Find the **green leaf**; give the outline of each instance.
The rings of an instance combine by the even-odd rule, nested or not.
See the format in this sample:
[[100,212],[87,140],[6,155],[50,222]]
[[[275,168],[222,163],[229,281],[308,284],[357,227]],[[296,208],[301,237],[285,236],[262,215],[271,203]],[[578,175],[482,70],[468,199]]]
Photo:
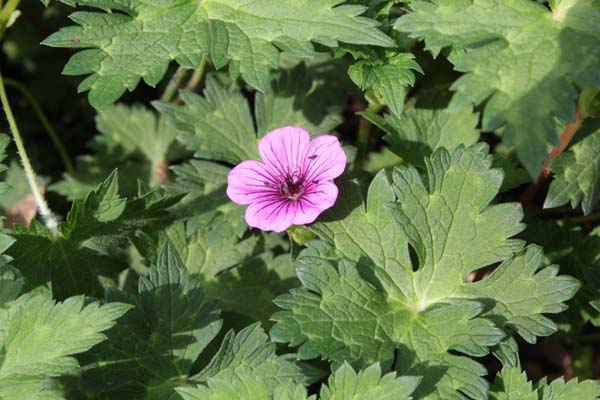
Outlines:
[[526,374],[516,367],[504,367],[500,373],[496,377],[490,391],[490,400],[509,400],[513,399],[528,400],[538,400],[538,396],[532,387],[531,383],[528,382]]
[[201,280],[208,298],[221,300],[223,311],[238,313],[266,323],[275,309],[272,299],[297,284],[292,259],[286,254],[274,257],[270,249],[280,245],[280,241],[266,234],[247,233],[247,227],[243,219],[243,209],[230,203],[225,197],[223,183],[229,169],[208,161],[193,160],[189,163],[175,168],[177,177],[172,187],[173,191],[186,191],[190,194],[183,201],[189,201],[189,211],[175,209],[177,213],[181,212],[188,217],[186,222],[175,223],[159,233],[146,230],[133,239],[140,253],[146,260],[156,260],[158,250],[168,241],[173,242],[173,247],[183,261],[189,273]]
[[[355,372],[350,365],[345,363],[329,379],[327,385],[322,387],[319,398],[323,400],[368,400],[372,399],[385,400],[412,400],[411,394],[419,383],[419,378],[411,377],[396,377],[395,373],[390,373],[382,376],[379,365],[373,365],[363,371]],[[269,391],[266,380],[250,374],[233,377],[231,380],[219,379],[212,379],[208,381],[208,386],[199,386],[195,388],[179,388],[178,392],[187,400],[203,399],[210,400],[317,400],[316,396],[307,397],[306,390],[302,386],[289,383],[280,385]]]
[[[284,384],[276,387],[274,391],[269,391],[266,382],[261,378],[250,375],[234,376],[231,380],[221,379],[210,379],[207,386],[198,386],[194,388],[178,388],[177,392],[181,395],[184,400],[308,400],[305,388],[301,385],[296,385],[292,383]],[[310,400],[316,400],[311,395]]]
[[425,40],[426,47],[436,56],[442,48],[453,46],[450,60],[458,71],[466,73],[451,86],[456,92],[452,101],[453,106],[477,105],[486,102],[483,118],[483,131],[492,131],[503,126],[503,141],[510,146],[516,146],[517,155],[532,177],[537,178],[550,151],[560,141],[556,118],[564,122],[573,121],[579,90],[588,86],[600,86],[596,65],[600,55],[597,44],[600,36],[596,28],[600,22],[599,3],[595,0],[564,0],[550,10],[541,4],[527,0],[479,0],[449,1],[435,0],[431,2],[420,1],[411,3],[412,12],[398,19],[394,28],[413,37]]
[[494,168],[502,169],[504,173],[504,179],[500,191],[503,192],[516,188],[527,183],[531,183],[531,178],[526,170],[518,165],[517,162],[509,158],[504,157],[501,155],[495,154],[493,165]]
[[236,334],[232,330],[226,334],[220,348],[207,366],[191,379],[200,382],[210,379],[221,379],[232,380],[236,377],[248,375],[262,378],[271,392],[275,386],[292,381],[298,383],[310,383],[307,376],[303,372],[300,366],[295,363],[293,354],[279,356],[275,354],[276,344],[270,341],[268,336],[263,330],[258,323],[249,326]]
[[169,123],[184,133],[179,138],[197,157],[236,164],[246,159],[258,159],[258,139],[273,129],[288,125],[303,127],[314,135],[328,132],[341,122],[340,113],[344,99],[340,97],[341,92],[313,79],[308,73],[304,65],[300,64],[292,70],[282,74],[280,78],[272,81],[270,88],[264,93],[256,93],[254,114],[257,122],[257,131],[254,130],[254,121],[248,101],[237,86],[226,87],[210,75],[207,79],[203,97],[190,92],[180,92],[185,106],[178,106],[164,102],[155,102],[154,105],[169,119]]
[[154,112],[140,105],[129,106],[118,103],[97,113],[96,126],[101,135],[97,135],[87,144],[94,154],[77,157],[77,171],[73,174],[64,174],[63,180],[52,185],[51,189],[71,199],[82,198],[117,167],[125,194],[132,195],[136,193],[138,179],[154,186],[166,179],[168,162],[177,157],[182,152],[175,147],[175,138],[179,132],[175,129],[159,122]]
[[382,376],[382,372],[380,366],[376,364],[356,373],[349,364],[345,363],[328,379],[328,384],[321,389],[321,394],[320,398],[323,400],[342,400],[346,399],[365,400],[371,399],[390,400],[408,400],[412,399],[412,394],[421,380],[417,377],[406,376],[396,377],[396,373],[389,373]]
[[260,248],[259,243],[260,237],[255,235],[243,238],[239,237],[247,230],[245,224],[239,230],[238,221],[242,219],[242,210],[236,209],[227,213],[216,211],[197,216],[186,223],[178,223],[171,226],[162,234],[142,238],[148,242],[143,244],[146,248],[145,252],[148,256],[148,250],[161,248],[166,241],[174,242],[174,249],[190,274],[197,276],[205,280],[211,280],[219,273],[254,256]]
[[132,296],[112,289],[107,292],[107,301],[120,301],[135,305],[112,330],[107,332],[108,340],[81,358],[88,365],[81,379],[84,387],[96,394],[97,398],[124,398],[165,399],[174,394],[174,388],[189,378],[193,364],[200,354],[216,336],[221,328],[220,311],[215,303],[205,302],[203,291],[197,281],[189,278],[186,269],[171,245],[167,244],[163,248],[156,264],[151,267],[148,276],[139,278],[139,294]]
[[596,131],[575,144],[567,151],[554,159],[549,168],[555,175],[544,203],[544,208],[550,208],[562,206],[570,202],[572,207],[575,208],[580,205],[585,215],[590,214],[600,201],[600,131]]
[[544,247],[547,258],[553,263],[560,265],[562,271],[574,276],[582,282],[582,287],[577,293],[570,305],[569,316],[574,323],[578,323],[581,319],[596,326],[600,326],[600,280],[597,272],[600,267],[600,230],[596,229],[586,235],[580,227],[551,221],[544,221],[530,218],[527,228],[523,233],[523,237]]
[[268,324],[269,318],[277,309],[272,300],[298,284],[291,257],[286,254],[275,257],[271,257],[268,253],[263,256],[246,260],[239,266],[229,269],[218,275],[213,279],[208,279],[203,285],[209,298],[217,299],[221,302],[223,311],[233,312],[245,315],[257,321],[261,321],[263,325]]
[[[377,270],[390,271],[390,274],[399,275],[405,274],[403,266],[410,265],[409,249],[406,245],[406,237],[400,226],[393,221],[388,211],[384,208],[384,204],[395,200],[395,196],[384,172],[380,172],[373,180],[369,188],[367,198],[364,203],[360,188],[356,182],[350,181],[344,176],[336,181],[339,189],[340,195],[334,207],[324,212],[317,222],[309,227],[323,240],[316,242],[309,242],[305,255],[316,255],[323,258],[335,259],[342,257],[357,262],[366,263],[378,266]],[[401,282],[407,282],[411,279],[408,275],[394,279],[390,275],[381,277],[382,285],[391,291]]]
[[127,312],[131,306],[120,303],[113,303],[104,305],[86,300],[83,296],[71,297],[62,302],[57,303],[50,298],[48,292],[33,292],[17,297],[22,283],[17,273],[0,266],[2,290],[8,289],[7,283],[11,281],[8,275],[13,274],[12,300],[3,294],[4,300],[8,300],[0,309],[0,347],[2,348],[0,366],[0,397],[7,400],[34,399],[63,399],[60,389],[51,379],[74,371],[80,366],[75,356],[84,352],[106,339],[104,332],[112,327],[117,319]]
[[203,97],[193,93],[184,91],[180,93],[185,106],[178,106],[164,102],[153,103],[161,112],[169,117],[171,125],[182,131],[181,141],[189,148],[195,151],[195,156],[207,159],[223,161],[236,164],[244,160],[258,158],[257,140],[252,117],[248,103],[240,91],[234,88],[227,88],[210,76],[207,79]]
[[554,380],[550,383],[547,383],[547,380],[543,380],[536,384],[538,393],[542,400],[568,400],[591,399],[596,399],[600,398],[600,382],[597,381],[587,380],[579,382],[577,377],[566,382],[565,382],[563,377]]
[[414,56],[410,53],[394,53],[382,59],[376,60],[359,60],[352,64],[348,70],[348,73],[353,82],[363,90],[367,90],[371,89],[376,95],[383,99],[384,103],[389,106],[392,113],[398,116],[402,114],[403,108],[408,86],[413,86],[415,81],[413,70],[422,72],[421,68],[414,60]]
[[225,188],[227,180],[227,176],[231,169],[220,164],[208,161],[191,159],[186,163],[170,167],[174,174],[174,180],[170,183],[169,188],[172,192],[185,193],[188,195],[181,201],[184,203],[192,203],[200,198],[204,201],[210,198],[215,202],[208,205],[204,208],[211,210],[218,208],[224,202],[219,199],[225,199]]
[[261,137],[272,130],[284,126],[301,126],[313,135],[329,133],[342,122],[341,113],[347,102],[342,91],[332,87],[331,83],[315,80],[307,70],[303,62],[291,70],[282,72],[279,78],[271,81],[271,87],[264,93],[256,92],[255,97],[255,114],[258,136]]
[[600,397],[600,386],[597,381],[585,381],[579,382],[577,378],[573,379],[566,383],[563,378],[556,379],[549,384],[544,381],[539,382],[534,389],[527,379],[525,373],[514,367],[506,367],[497,375],[490,393],[490,400],[510,400],[514,399],[523,400],[563,400],[596,399]]
[[555,324],[542,314],[555,314],[564,311],[567,307],[563,302],[573,297],[581,285],[576,279],[566,275],[558,275],[558,265],[545,266],[543,253],[541,248],[536,246],[530,246],[526,251],[512,259],[505,260],[490,276],[483,280],[462,287],[460,297],[467,297],[481,300],[488,308],[485,315],[496,322],[498,326],[506,325],[517,332],[522,338],[531,343],[535,343],[537,336],[549,336],[557,330]]
[[479,119],[478,114],[473,112],[471,108],[465,108],[445,110],[412,109],[408,110],[401,116],[387,114],[382,117],[373,113],[365,113],[364,117],[387,133],[383,139],[390,144],[390,149],[407,162],[420,168],[424,168],[424,158],[430,156],[432,152],[438,148],[443,147],[452,151],[460,145],[471,146],[479,140],[480,132],[476,128]]
[[241,75],[244,80],[261,91],[267,90],[269,83],[269,70],[278,67],[280,51],[311,58],[315,54],[312,41],[334,48],[339,42],[392,47],[395,43],[376,28],[377,22],[358,15],[366,11],[364,7],[340,4],[343,0],[287,0],[283,1],[263,0],[246,4],[233,0],[171,0],[151,3],[138,0],[107,1],[79,0],[78,5],[112,8],[117,13],[77,12],[70,16],[79,26],[66,27],[47,38],[43,43],[50,46],[88,49],[74,55],[65,67],[64,73],[70,75],[92,74],[78,87],[80,91],[90,90],[90,103],[96,107],[103,107],[115,101],[127,90],[133,90],[142,78],[150,87],[158,84],[166,72],[170,62],[174,60],[184,68],[197,68],[203,55],[209,55],[214,67],[221,68],[228,64],[231,76]]
[[116,171],[84,199],[74,201],[65,221],[61,222],[55,234],[36,221],[28,228],[21,227],[15,230],[13,235],[17,241],[7,252],[14,257],[13,263],[28,280],[28,288],[51,282],[54,295],[60,300],[74,294],[100,295],[104,292],[97,275],[113,277],[127,266],[118,250],[122,243],[138,229],[156,224],[164,223],[169,218],[166,210],[178,201],[181,196],[165,196],[158,193],[148,193],[130,200],[121,197],[118,193],[118,179]]
[[[276,299],[276,303],[285,310],[274,315],[276,324],[270,333],[275,340],[297,346],[299,359],[308,359],[320,356],[339,365],[346,360],[362,367],[380,361],[387,368],[395,358],[395,368],[402,375],[423,375],[423,383],[417,390],[417,398],[436,399],[487,398],[487,382],[481,377],[487,373],[482,365],[462,355],[483,356],[514,330],[530,342],[538,335],[548,335],[557,329],[543,314],[560,312],[566,308],[563,302],[572,297],[579,285],[575,279],[565,276],[557,276],[557,267],[544,267],[541,250],[534,246],[522,252],[523,242],[510,238],[522,230],[520,204],[489,205],[502,183],[502,172],[491,168],[491,159],[485,146],[479,145],[466,149],[460,147],[451,153],[441,147],[426,160],[427,180],[422,178],[414,167],[395,168],[391,188],[383,172],[376,177],[369,190],[366,215],[360,204],[348,205],[346,195],[357,196],[341,189],[344,196],[330,212],[330,217],[346,212],[345,222],[356,218],[348,209],[357,214],[364,223],[343,229],[335,218],[315,224],[315,231],[322,239],[302,254],[299,260],[298,275],[304,287]],[[471,271],[501,262],[488,278],[476,283],[464,282]],[[369,213],[380,213],[380,218],[369,218]],[[407,241],[416,256],[410,257]],[[336,267],[329,261],[341,258]],[[388,240],[396,246],[378,244]],[[514,353],[504,358],[514,359]]]
[[[15,269],[4,264],[0,266],[0,307],[4,307],[4,305],[18,297],[24,285],[24,280],[20,273]],[[3,235],[3,238],[10,238],[7,236]],[[14,240],[10,241],[14,243]]]

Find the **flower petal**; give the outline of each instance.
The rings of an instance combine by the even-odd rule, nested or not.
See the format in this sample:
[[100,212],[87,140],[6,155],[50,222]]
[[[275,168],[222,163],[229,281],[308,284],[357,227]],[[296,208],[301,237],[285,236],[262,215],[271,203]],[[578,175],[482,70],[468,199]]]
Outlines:
[[281,197],[277,188],[277,182],[274,177],[272,172],[268,169],[266,165],[258,161],[252,160],[248,160],[242,162],[232,169],[228,175],[227,196],[235,203],[242,205],[252,204],[258,201]]
[[251,204],[247,209],[245,215],[246,222],[249,226],[260,229],[264,231],[271,231],[280,232],[284,231],[291,226],[296,212],[297,206],[296,202],[291,202],[284,199],[264,201]]
[[308,132],[300,127],[288,126],[271,131],[260,140],[259,145],[259,152],[264,162],[268,167],[277,171],[282,178],[295,173],[301,174],[310,141],[310,136]]
[[305,175],[306,181],[318,181],[316,182],[331,180],[341,175],[346,167],[346,162],[347,158],[337,138],[331,135],[323,135],[313,139],[310,143],[306,160]]
[[333,206],[338,196],[338,189],[336,185],[328,181],[324,181],[316,185],[312,185],[307,188],[307,190],[297,202],[297,209],[293,220],[293,224],[298,225],[308,224],[314,222],[319,215],[325,210]]

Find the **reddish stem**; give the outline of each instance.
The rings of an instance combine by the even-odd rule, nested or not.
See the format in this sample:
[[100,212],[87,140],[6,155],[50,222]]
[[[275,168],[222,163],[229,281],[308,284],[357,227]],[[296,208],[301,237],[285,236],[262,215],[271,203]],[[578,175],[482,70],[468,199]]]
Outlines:
[[575,121],[571,122],[565,126],[565,128],[560,138],[559,145],[555,147],[549,155],[546,161],[543,165],[542,172],[542,176],[547,177],[549,173],[548,167],[552,160],[562,153],[566,148],[572,139],[574,135],[578,129],[581,125],[585,117],[583,115],[580,111],[578,106],[576,110]]
[[549,175],[549,166],[552,160],[564,152],[574,135],[581,125],[585,117],[580,110],[578,106],[575,115],[575,120],[567,124],[561,135],[559,144],[552,150],[542,167],[542,171],[537,182],[530,185],[521,197],[521,203],[524,209],[531,203]]

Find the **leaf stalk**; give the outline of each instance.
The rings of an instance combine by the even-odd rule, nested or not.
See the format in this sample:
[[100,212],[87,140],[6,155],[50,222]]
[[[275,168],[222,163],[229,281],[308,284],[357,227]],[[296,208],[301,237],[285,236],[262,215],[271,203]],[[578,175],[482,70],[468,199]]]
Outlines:
[[201,81],[205,73],[207,65],[207,57],[203,56],[199,65],[197,69],[193,73],[190,79],[186,85],[184,90],[190,91],[194,91]]

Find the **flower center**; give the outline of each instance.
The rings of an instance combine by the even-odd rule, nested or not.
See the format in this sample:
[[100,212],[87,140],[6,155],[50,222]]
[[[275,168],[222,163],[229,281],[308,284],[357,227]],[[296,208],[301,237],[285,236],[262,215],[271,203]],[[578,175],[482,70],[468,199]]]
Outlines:
[[287,177],[286,180],[279,185],[279,191],[282,197],[291,200],[295,201],[299,199],[302,195],[304,193],[304,189],[302,180],[293,176],[291,177]]

